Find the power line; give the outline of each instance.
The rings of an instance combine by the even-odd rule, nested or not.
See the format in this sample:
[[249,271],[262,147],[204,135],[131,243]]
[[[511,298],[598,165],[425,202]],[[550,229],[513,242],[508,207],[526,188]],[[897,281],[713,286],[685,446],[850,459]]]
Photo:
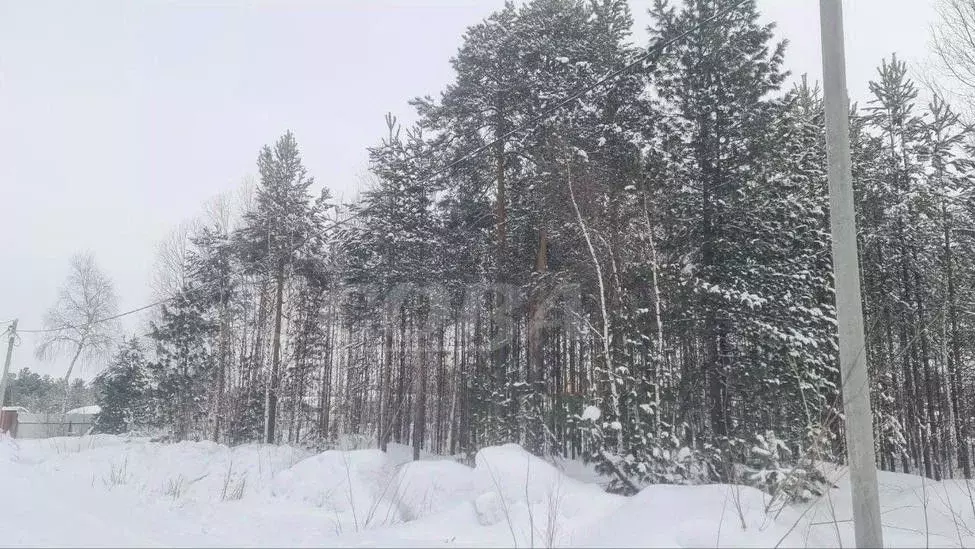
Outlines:
[[[130,315],[161,305],[185,295],[203,290],[208,288],[211,284],[201,284],[201,285],[184,289],[171,296],[124,312],[95,320],[87,324],[88,326],[106,322]],[[81,329],[81,327],[72,325],[61,328],[47,329],[22,329],[17,331],[21,333],[49,333],[58,332],[68,328]],[[242,272],[230,273],[228,276],[243,274]]]
[[[166,303],[183,296],[211,288],[215,285],[220,283],[220,281],[212,281],[196,286],[182,289],[178,291],[173,295],[139,307],[120,313],[92,321],[87,325],[92,325],[110,321],[143,311]],[[69,325],[62,328],[48,329],[17,329],[18,333],[52,333],[71,328],[81,330],[80,326]],[[246,274],[244,269],[239,269],[234,272],[230,272],[225,276],[228,278]],[[255,282],[242,282],[238,285],[245,286],[255,286],[259,284]]]
[[[107,317],[95,320],[86,324],[89,326],[106,322],[120,318],[160,305],[178,297],[179,294],[165,299],[161,300],[121,313]],[[81,329],[81,327],[75,326],[67,326],[63,328],[45,329],[30,329],[18,330],[18,332],[25,333],[47,333],[60,332],[67,328]]]

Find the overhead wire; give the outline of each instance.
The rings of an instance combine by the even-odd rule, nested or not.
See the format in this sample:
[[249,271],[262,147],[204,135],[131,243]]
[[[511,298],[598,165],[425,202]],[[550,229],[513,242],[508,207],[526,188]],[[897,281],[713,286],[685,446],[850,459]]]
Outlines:
[[[212,284],[202,284],[197,286],[186,288],[178,291],[173,295],[127,311],[95,320],[86,324],[93,325],[114,320],[152,308],[161,305],[185,295],[201,291],[211,287]],[[18,333],[52,333],[61,331],[72,328],[81,330],[81,326],[68,325],[60,328],[38,329],[17,329]],[[227,276],[233,276],[243,274],[242,270],[235,273],[231,273]],[[256,285],[254,284],[243,284],[246,285]],[[214,284],[219,281],[215,281]]]
[[[143,311],[162,304],[172,300],[179,296],[179,294],[130,310],[103,318],[97,319],[91,322],[87,323],[88,326],[103,323],[130,315],[139,312]],[[76,326],[66,326],[61,328],[39,329],[28,329],[18,330],[19,333],[47,333],[60,332],[67,328],[81,328]]]

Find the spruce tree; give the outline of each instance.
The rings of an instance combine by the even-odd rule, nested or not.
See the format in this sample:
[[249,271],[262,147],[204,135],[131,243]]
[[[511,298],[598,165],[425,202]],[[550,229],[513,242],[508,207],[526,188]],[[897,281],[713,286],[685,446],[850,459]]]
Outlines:
[[134,428],[147,426],[151,419],[149,413],[149,386],[148,367],[142,343],[137,338],[130,338],[122,344],[121,348],[114,355],[107,369],[96,377],[93,384],[99,387],[96,403],[101,407],[96,419],[95,429],[99,432],[114,434],[128,432]]
[[163,306],[160,321],[152,324],[151,338],[155,343],[155,359],[148,364],[153,381],[152,396],[159,420],[166,425],[175,441],[187,440],[191,436],[199,437],[204,434],[207,405],[206,398],[214,376],[213,352],[209,342],[216,328],[215,323],[206,316],[200,302],[191,298],[189,292],[183,292],[168,304]]

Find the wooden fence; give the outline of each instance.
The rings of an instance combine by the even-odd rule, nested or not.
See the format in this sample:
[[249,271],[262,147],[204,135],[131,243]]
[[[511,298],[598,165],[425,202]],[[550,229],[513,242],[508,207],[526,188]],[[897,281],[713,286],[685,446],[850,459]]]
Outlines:
[[21,413],[16,416],[16,424],[11,431],[17,439],[34,439],[67,436],[80,436],[89,433],[94,424],[95,414],[69,414],[65,415],[53,413],[49,414],[41,413]]

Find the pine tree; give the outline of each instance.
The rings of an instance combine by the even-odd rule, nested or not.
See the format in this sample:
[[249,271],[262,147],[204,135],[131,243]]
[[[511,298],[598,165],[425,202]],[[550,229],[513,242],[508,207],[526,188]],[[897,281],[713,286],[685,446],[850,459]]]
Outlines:
[[941,381],[950,397],[946,397],[938,423],[946,427],[950,423],[940,418],[951,417],[951,429],[944,429],[945,451],[944,461],[950,466],[953,460],[947,447],[954,446],[958,465],[966,479],[972,477],[972,468],[969,444],[970,423],[965,407],[966,400],[964,380],[967,376],[962,355],[967,346],[962,333],[965,324],[960,315],[962,302],[972,302],[971,291],[960,280],[960,273],[972,272],[971,245],[965,246],[959,234],[969,233],[975,224],[971,208],[966,208],[959,198],[971,194],[971,175],[975,166],[966,148],[966,140],[971,140],[972,128],[962,124],[959,117],[943,99],[935,97],[928,107],[931,119],[925,124],[924,153],[931,190],[931,203],[925,205],[939,230],[941,240],[936,262],[942,275],[933,298],[946,309],[941,316],[942,333],[941,350],[945,380]]
[[312,201],[309,189],[314,182],[303,165],[294,135],[289,131],[278,140],[273,149],[266,145],[259,154],[258,165],[261,180],[257,190],[255,208],[245,214],[245,223],[237,235],[242,260],[250,272],[262,274],[274,289],[270,368],[266,387],[264,433],[265,442],[276,442],[276,429],[282,365],[282,318],[284,309],[285,289],[298,257],[310,248],[314,248],[325,236],[322,230],[324,217],[330,198],[327,188],[323,188],[319,197]]
[[928,322],[925,306],[928,299],[924,294],[926,285],[922,283],[921,246],[930,228],[927,217],[922,212],[923,204],[929,200],[919,158],[922,153],[923,122],[914,111],[917,89],[907,77],[907,66],[894,56],[889,63],[885,60],[879,70],[879,80],[869,84],[875,98],[871,103],[871,122],[884,142],[883,159],[885,166],[880,192],[886,198],[884,220],[890,226],[882,228],[890,263],[896,266],[891,281],[899,290],[896,301],[891,304],[894,324],[892,328],[897,338],[894,348],[895,362],[901,364],[907,407],[905,421],[908,445],[917,463],[922,463],[926,474],[932,476],[938,474],[939,439],[931,428],[936,406],[933,393],[928,333],[920,327]]
[[[431,282],[439,279],[435,254],[438,231],[432,210],[431,183],[426,176],[428,155],[420,128],[409,128],[404,139],[394,116],[387,115],[388,137],[378,146],[370,149],[371,169],[378,184],[364,195],[361,220],[344,244],[350,259],[346,267],[347,280],[359,290],[351,306],[364,305],[366,309],[349,310],[357,319],[382,324],[383,364],[379,373],[381,411],[378,430],[380,447],[385,448],[391,436],[398,442],[412,438],[416,458],[425,438],[427,400],[429,336],[433,328],[430,310],[439,297],[431,294]],[[393,370],[393,331],[395,323],[399,325],[399,337],[403,344],[407,328],[415,329],[420,336],[417,356],[408,356],[401,344],[395,376]],[[413,431],[407,433],[407,426],[411,424],[406,401],[410,383],[415,384]],[[409,372],[408,363],[413,363],[413,373]]]
[[746,227],[749,221],[761,219],[761,215],[748,209],[758,204],[757,195],[773,175],[765,168],[772,159],[773,148],[766,136],[780,106],[768,96],[778,90],[785,77],[782,67],[785,43],[772,44],[773,26],[760,24],[755,2],[746,2],[715,22],[704,23],[731,2],[688,0],[678,11],[663,1],[655,3],[653,36],[665,40],[701,25],[707,25],[708,32],[695,32],[662,54],[654,74],[654,85],[665,105],[675,116],[669,124],[677,136],[668,143],[670,154],[667,223],[674,229],[664,248],[678,258],[687,313],[704,320],[698,324],[695,344],[703,355],[703,378],[696,381],[706,397],[706,430],[699,432],[713,449],[717,476],[728,478],[729,453],[757,418],[737,417],[738,401],[744,396],[735,388],[776,383],[777,378],[753,346],[760,342],[753,330],[762,326],[758,316],[769,304],[788,301],[782,285],[769,286],[771,273],[759,273],[756,268],[775,269],[763,252],[753,248],[773,227]]

